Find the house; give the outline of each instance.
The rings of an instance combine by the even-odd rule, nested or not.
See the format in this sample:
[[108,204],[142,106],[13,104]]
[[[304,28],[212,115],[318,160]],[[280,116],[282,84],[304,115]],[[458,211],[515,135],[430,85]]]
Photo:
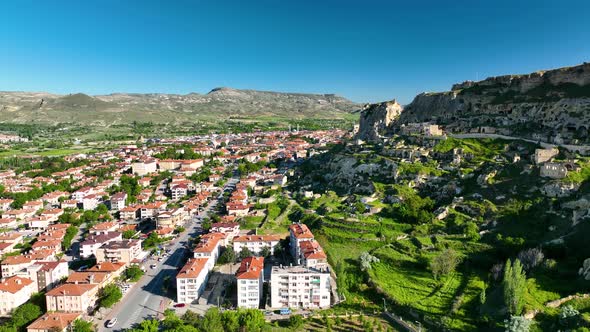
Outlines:
[[122,240],[112,241],[97,249],[96,254],[97,263],[108,262],[120,262],[128,265],[132,262],[140,257],[142,253],[141,244],[141,240],[131,239],[126,239]]
[[549,162],[545,162],[540,167],[540,177],[547,177],[555,179],[561,179],[566,177],[568,173],[568,170],[565,163]]
[[10,205],[15,201],[12,199],[0,199],[0,209],[1,211],[5,211],[10,209]]
[[273,255],[275,247],[279,242],[281,238],[277,235],[244,235],[233,238],[233,248],[236,253],[240,253],[243,248],[247,248],[251,253],[256,255],[260,255],[262,251],[265,247],[269,249],[271,255]]
[[111,274],[110,275],[111,280],[114,280],[122,275],[125,270],[127,265],[122,262],[100,262],[93,266],[86,271],[90,272],[105,273]]
[[108,283],[114,280],[110,272],[83,271],[77,271],[70,274],[65,282],[67,283],[80,284],[97,284],[101,287],[105,286]]
[[90,228],[89,233],[97,235],[101,234],[105,234],[109,232],[114,232],[118,231],[119,227],[118,223],[114,221],[109,221],[105,222],[99,223]]
[[157,227],[160,228],[173,227],[182,223],[188,215],[184,208],[176,208],[171,210],[159,213],[157,217]]
[[176,277],[177,295],[177,303],[192,303],[197,300],[198,300],[206,285],[208,277],[209,269],[207,268],[208,258],[190,258],[177,275]]
[[300,253],[300,257],[296,257],[297,265],[301,264],[309,268],[328,268],[327,256],[318,242],[315,239],[307,241],[303,241],[299,243]]
[[77,203],[79,203],[75,200],[74,199],[70,200],[65,200],[61,202],[60,207],[63,209],[76,209],[77,207]]
[[68,313],[56,312],[47,312],[37,319],[27,327],[27,332],[62,332],[71,331],[72,329],[73,322],[81,317],[81,312]]
[[228,241],[232,241],[234,237],[238,236],[240,232],[240,227],[239,223],[235,222],[220,222],[216,223],[213,223],[211,226],[210,232],[221,233],[225,234]]
[[14,275],[19,271],[25,268],[34,263],[33,257],[30,255],[19,255],[15,256],[9,256],[4,259],[1,264],[2,278],[6,278]]
[[80,256],[83,258],[89,258],[96,254],[96,252],[100,247],[113,241],[118,241],[122,240],[122,234],[119,232],[108,232],[103,234],[95,235],[89,235],[80,245]]
[[82,206],[83,210],[95,210],[97,207],[100,201],[100,197],[95,194],[91,194],[86,196],[82,199]]
[[534,163],[538,165],[549,161],[554,157],[558,155],[559,153],[559,149],[555,148],[546,148],[544,149],[536,149],[533,158]]
[[187,185],[183,184],[177,184],[179,185],[174,185],[171,189],[171,197],[173,200],[177,200],[182,198],[186,196],[188,193],[188,189]]
[[11,314],[12,310],[22,305],[29,300],[32,294],[36,292],[36,286],[32,280],[16,276],[11,276],[0,281],[0,316],[6,317]]
[[119,210],[120,218],[120,219],[125,220],[134,220],[138,218],[139,216],[140,207],[136,206],[128,206]]
[[61,239],[57,239],[59,240],[54,240],[36,241],[32,246],[32,250],[35,251],[45,249],[53,250],[52,251],[57,254],[60,253],[62,248]]
[[237,306],[241,308],[247,308],[258,309],[262,299],[263,287],[264,257],[248,257],[243,259],[239,268],[236,274],[237,282]]
[[270,292],[271,308],[288,308],[313,309],[328,308],[330,305],[331,294],[330,289],[330,272],[326,270],[313,269],[302,266],[274,266],[271,271],[270,284]]
[[62,279],[68,276],[68,263],[65,261],[38,261],[17,272],[16,275],[25,278],[32,280],[35,284],[35,292],[41,292],[47,289],[51,289],[58,285],[61,280]]
[[227,213],[228,215],[243,216],[247,216],[249,211],[249,205],[247,205],[240,203],[234,203],[228,202],[226,205]]
[[99,284],[67,284],[62,284],[50,290],[46,294],[46,307],[48,312],[92,312],[96,306],[98,298]]
[[127,193],[123,192],[119,192],[111,196],[110,203],[110,207],[112,211],[119,211],[125,207],[127,198]]

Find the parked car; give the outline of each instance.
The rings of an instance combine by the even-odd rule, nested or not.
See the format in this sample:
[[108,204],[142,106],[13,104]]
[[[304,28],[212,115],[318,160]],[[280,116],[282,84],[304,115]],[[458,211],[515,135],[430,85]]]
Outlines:
[[156,264],[154,264],[150,265],[150,267],[151,269],[155,269],[156,268]]
[[179,304],[175,304],[174,307],[177,308],[182,308],[186,306],[186,304],[184,303],[177,303]]
[[288,308],[284,308],[280,309],[280,314],[283,315],[287,315],[291,314],[291,310]]
[[117,318],[113,318],[113,319],[108,320],[105,325],[108,328],[112,328],[117,322]]

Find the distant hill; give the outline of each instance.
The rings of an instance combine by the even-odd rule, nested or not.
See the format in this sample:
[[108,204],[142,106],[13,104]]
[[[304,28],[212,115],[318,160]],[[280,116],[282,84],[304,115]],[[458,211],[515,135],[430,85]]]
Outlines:
[[308,118],[327,119],[345,119],[353,117],[352,113],[360,109],[361,105],[332,94],[312,94],[286,93],[235,89],[223,87],[214,89],[206,94],[189,93],[185,95],[150,93],[152,94],[120,93],[92,96],[80,93],[64,95],[30,92],[0,92],[0,122],[52,124],[65,123],[81,123],[95,125],[103,125],[124,124],[133,122],[178,123],[200,120],[222,121],[232,119],[263,119],[267,118],[284,119],[304,119]]

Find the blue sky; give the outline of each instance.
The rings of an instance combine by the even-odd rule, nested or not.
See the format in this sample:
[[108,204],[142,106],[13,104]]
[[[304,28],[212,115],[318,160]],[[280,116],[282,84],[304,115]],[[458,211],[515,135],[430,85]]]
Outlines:
[[269,1],[125,1],[121,0],[81,1],[39,1],[13,0],[0,3],[0,90],[47,91],[57,93],[82,92],[92,94],[127,92],[205,93],[217,86],[292,92],[335,93],[360,102],[389,100],[395,98],[406,104],[419,92],[448,90],[453,83],[496,75],[531,71],[578,64],[590,60],[590,1],[499,0],[489,1],[374,1],[370,0],[298,1],[277,0]]

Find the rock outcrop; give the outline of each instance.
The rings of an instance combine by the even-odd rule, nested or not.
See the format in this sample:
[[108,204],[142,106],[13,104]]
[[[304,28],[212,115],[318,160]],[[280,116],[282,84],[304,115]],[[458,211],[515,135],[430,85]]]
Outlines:
[[370,104],[365,106],[361,112],[358,136],[359,139],[369,141],[378,141],[382,135],[386,134],[387,129],[392,125],[393,121],[398,118],[402,111],[402,107],[394,98],[394,100],[377,104]]
[[[436,93],[421,93],[410,104],[406,106],[395,121],[389,121],[386,116],[379,117],[379,112],[374,112],[368,117],[361,116],[361,125],[379,132],[364,131],[366,140],[395,132],[395,128],[403,124],[429,122],[442,126],[447,132],[468,133],[490,132],[525,137],[552,143],[565,143],[578,144],[590,142],[590,63],[577,66],[537,72],[525,75],[510,75],[493,77],[477,82],[469,81],[454,85],[451,91]],[[377,109],[383,104],[375,104],[366,109]]]

